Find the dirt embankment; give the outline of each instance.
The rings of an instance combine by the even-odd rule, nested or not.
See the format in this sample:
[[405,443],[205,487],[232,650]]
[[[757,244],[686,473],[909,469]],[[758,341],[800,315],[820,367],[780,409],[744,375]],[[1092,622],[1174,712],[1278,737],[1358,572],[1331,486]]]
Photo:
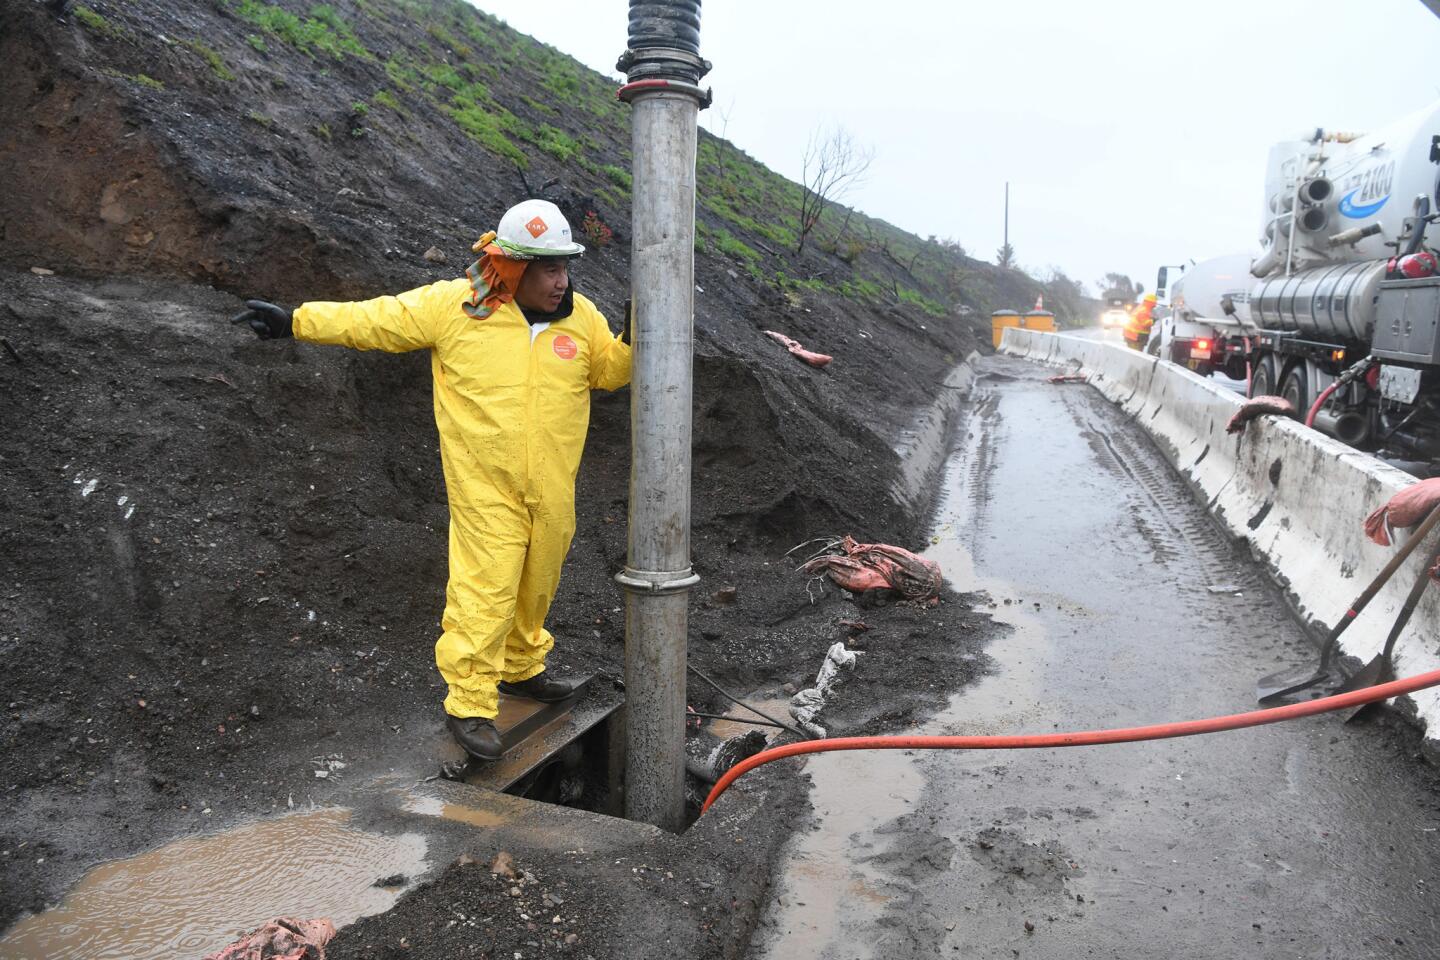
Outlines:
[[[335,3],[332,10],[360,51],[338,59],[297,46],[240,12],[308,7],[226,2],[93,5],[93,19],[57,21],[42,3],[11,3],[1,15],[0,162],[13,189],[0,192],[0,311],[0,408],[11,412],[0,438],[0,649],[6,669],[0,737],[0,926],[46,905],[94,861],[336,794],[310,775],[313,754],[383,755],[391,729],[420,710],[441,717],[431,650],[443,597],[446,513],[424,360],[254,341],[226,324],[243,292],[287,300],[375,295],[456,274],[477,231],[540,183],[577,223],[592,209],[616,229],[577,269],[577,285],[613,317],[626,294],[628,194],[619,189],[629,138],[622,111],[586,107],[599,79],[566,65],[571,100],[533,97],[567,61],[460,4]],[[891,497],[897,437],[981,334],[956,316],[931,309],[946,290],[896,268],[892,249],[862,253],[858,266],[822,249],[757,261],[707,244],[697,254],[694,564],[705,581],[695,598],[690,645],[693,661],[743,691],[765,684],[807,683],[847,617],[873,625],[852,691],[827,721],[835,730],[890,729],[970,676],[981,624],[952,596],[938,608],[861,611],[833,591],[814,603],[782,554],[801,540],[839,532],[916,547],[920,520]],[[624,562],[629,396],[597,394],[578,494],[578,530],[552,620],[558,670],[621,672],[623,624],[612,576]],[[481,146],[460,128],[451,74],[478,60],[482,37],[513,60],[486,78],[490,103],[528,131],[550,125],[550,151],[515,133],[525,164]],[[718,895],[655,885],[592,919],[597,943],[631,944],[620,932],[659,901],[704,957],[732,954],[744,923],[687,912]],[[756,866],[793,820],[793,781],[766,800],[788,812],[757,833],[752,860],[705,845],[664,846],[665,869],[716,889],[745,876],[758,897]],[[441,915],[472,892],[459,866],[390,915],[355,929],[361,946]],[[825,371],[802,366],[762,334],[777,328],[837,357]],[[758,246],[783,225],[742,225],[703,204],[701,222]],[[585,883],[597,864],[542,861],[558,882]],[[791,279],[853,269],[854,286]],[[526,927],[503,925],[494,942],[525,944]],[[451,44],[462,29],[475,47],[469,60]],[[421,256],[434,243],[449,257],[439,265]],[[736,587],[734,602],[711,597],[722,585]],[[697,709],[714,703],[704,689],[691,691]],[[585,150],[560,159],[566,140]]]
[[[446,513],[422,359],[253,342],[227,327],[232,298],[203,288],[137,281],[85,281],[9,273],[0,278],[6,338],[23,362],[6,359],[0,402],[24,415],[0,442],[0,502],[9,518],[0,552],[0,637],[6,664],[1,803],[5,922],[46,905],[95,860],[139,851],[165,839],[337,796],[311,775],[311,756],[382,757],[393,729],[427,710],[438,728],[442,695],[429,652],[443,598]],[[868,653],[842,705],[825,719],[835,730],[888,729],[916,709],[933,706],[970,673],[982,626],[953,598],[938,608],[861,610],[832,589],[817,603],[781,554],[800,538],[841,529],[908,543],[907,525],[867,506],[837,508],[803,489],[802,456],[785,452],[763,389],[707,361],[697,431],[695,566],[705,580],[692,608],[692,660],[743,692],[762,685],[807,684],[829,644],[847,635],[841,619],[865,618],[875,628],[856,643]],[[624,396],[598,397],[579,495],[579,530],[550,625],[561,639],[554,657],[557,670],[622,672],[623,616],[611,577],[624,562],[627,409]],[[727,873],[698,848],[669,848],[665,869]],[[782,838],[787,817],[750,836],[757,856]],[[566,865],[529,858],[574,880],[599,867],[588,861]],[[419,898],[404,910],[445,912],[446,902]],[[698,709],[720,706],[702,686],[690,692]],[[735,586],[734,602],[710,597],[721,586]]]

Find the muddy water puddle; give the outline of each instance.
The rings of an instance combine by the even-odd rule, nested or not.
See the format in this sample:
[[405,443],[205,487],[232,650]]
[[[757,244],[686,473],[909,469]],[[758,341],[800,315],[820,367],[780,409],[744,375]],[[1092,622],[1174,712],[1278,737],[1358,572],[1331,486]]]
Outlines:
[[[350,827],[350,810],[324,809],[248,824],[222,833],[180,840],[143,855],[93,868],[56,908],[20,921],[0,941],[2,960],[129,960],[197,958],[222,947],[274,917],[328,918],[338,927],[390,908],[407,883],[427,871],[426,839],[415,832],[386,837]],[[377,881],[407,878],[397,886],[379,887]]]
[[411,795],[406,798],[402,805],[404,810],[411,813],[463,823],[474,827],[489,828],[498,826],[505,822],[505,818],[495,812],[465,805],[448,802],[438,797],[426,795]]
[[[725,739],[746,733],[758,727],[756,721],[764,720],[758,715],[737,705],[726,711],[725,720],[709,720],[706,729],[717,738]],[[779,722],[793,723],[789,710],[790,697],[781,690],[760,690],[740,698],[748,705]],[[774,729],[766,723],[759,723],[759,728],[768,732]]]
[[816,757],[806,763],[805,772],[812,778],[812,802],[822,829],[800,835],[786,847],[786,873],[751,950],[750,957],[792,960],[824,956],[827,948],[845,944],[846,956],[858,960],[876,955],[862,941],[846,940],[847,930],[872,928],[883,916],[890,899],[885,874],[856,855],[875,847],[878,828],[911,810],[911,797],[918,795],[923,784],[922,775],[909,756],[897,751],[840,752]]

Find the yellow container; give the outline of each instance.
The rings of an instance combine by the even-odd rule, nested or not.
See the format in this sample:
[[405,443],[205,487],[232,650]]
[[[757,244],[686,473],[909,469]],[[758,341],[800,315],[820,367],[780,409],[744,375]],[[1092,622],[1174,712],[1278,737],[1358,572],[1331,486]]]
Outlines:
[[1048,332],[1054,332],[1056,328],[1054,313],[1043,310],[1032,310],[1025,315],[1021,324],[1026,329]]
[[999,310],[992,313],[992,330],[993,344],[996,349],[1000,347],[1003,334],[1005,328],[1021,326],[1023,318],[1015,310]]

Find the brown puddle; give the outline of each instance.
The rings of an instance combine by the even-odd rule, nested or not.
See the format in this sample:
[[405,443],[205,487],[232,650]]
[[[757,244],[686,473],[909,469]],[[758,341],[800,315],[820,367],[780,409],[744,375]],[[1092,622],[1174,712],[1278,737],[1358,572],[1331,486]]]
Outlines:
[[219,834],[183,839],[140,856],[95,867],[67,894],[60,906],[18,922],[0,942],[2,960],[124,960],[197,958],[222,947],[275,917],[329,918],[337,928],[364,916],[389,910],[402,891],[401,887],[376,888],[376,880],[402,874],[410,882],[427,870],[425,838],[415,833],[384,837],[348,827],[349,810],[325,809],[248,824]]
[[[756,713],[733,705],[725,714],[728,720],[708,720],[707,730],[715,736],[724,739],[743,734],[757,728],[755,721],[763,720]],[[780,722],[793,723],[789,710],[790,697],[782,692],[756,691],[742,698],[746,704],[754,707]],[[758,728],[768,733],[778,732],[772,726],[764,725]]]
[[884,892],[887,878],[882,869],[866,861],[877,840],[876,829],[911,810],[909,797],[918,795],[923,780],[908,751],[858,751],[824,754],[809,758],[804,771],[812,778],[811,800],[822,830],[799,832],[786,847],[786,866],[778,886],[778,895],[766,911],[769,923],[758,929],[749,955],[759,959],[794,960],[842,955],[853,960],[877,956],[873,946],[849,935],[854,929],[871,930],[881,920],[890,897]]
[[477,827],[493,827],[505,822],[503,817],[493,812],[463,805],[446,802],[437,797],[413,795],[406,798],[402,806],[407,812],[464,823]]

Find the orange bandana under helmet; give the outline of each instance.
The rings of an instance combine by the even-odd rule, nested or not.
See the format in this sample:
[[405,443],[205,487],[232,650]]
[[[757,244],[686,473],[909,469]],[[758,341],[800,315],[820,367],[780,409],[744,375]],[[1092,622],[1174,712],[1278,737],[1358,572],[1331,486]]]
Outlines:
[[495,242],[496,232],[490,231],[481,236],[472,247],[472,251],[482,254],[465,272],[471,284],[472,295],[461,305],[466,314],[476,319],[483,319],[503,305],[512,301],[521,279],[530,261],[509,258]]

